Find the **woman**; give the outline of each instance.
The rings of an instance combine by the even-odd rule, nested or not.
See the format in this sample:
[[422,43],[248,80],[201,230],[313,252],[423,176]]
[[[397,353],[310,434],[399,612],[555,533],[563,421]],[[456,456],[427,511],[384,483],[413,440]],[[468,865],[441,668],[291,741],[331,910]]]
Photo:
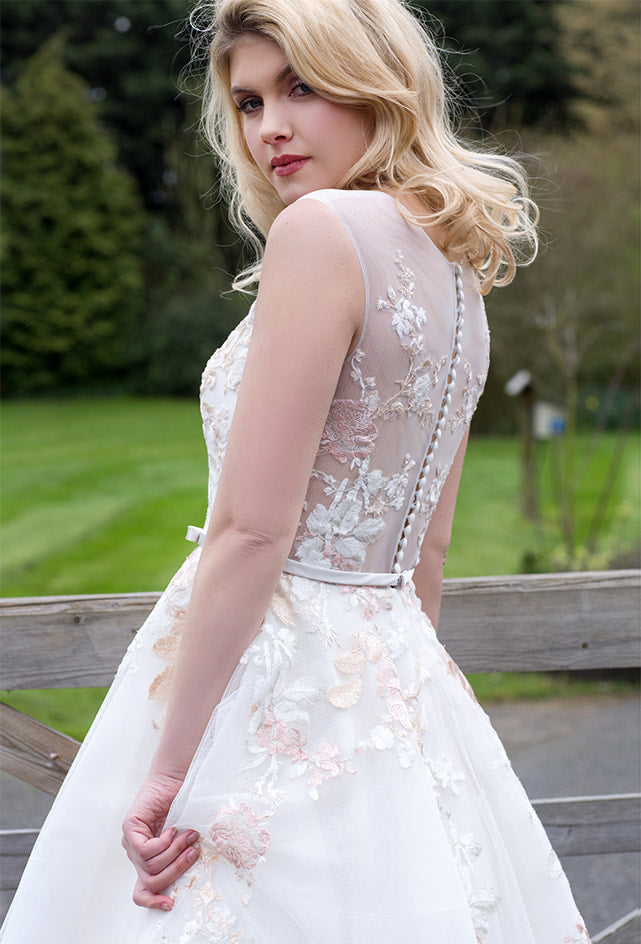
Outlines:
[[[205,126],[221,163],[235,219],[257,248],[257,263],[236,280],[242,288],[261,277],[255,306],[204,370],[201,408],[210,464],[210,503],[205,527],[188,532],[199,543],[136,638],[44,829],[6,928],[10,941],[262,942],[455,942],[459,944],[567,944],[589,940],[556,857],[487,719],[459,671],[435,639],[443,568],[470,419],[487,373],[488,338],[481,293],[512,279],[517,251],[536,249],[534,214],[519,167],[509,160],[463,148],[449,129],[441,70],[434,47],[399,0],[218,0],[203,35],[211,50]],[[124,816],[124,846],[139,875],[131,906],[128,872],[114,825]]]

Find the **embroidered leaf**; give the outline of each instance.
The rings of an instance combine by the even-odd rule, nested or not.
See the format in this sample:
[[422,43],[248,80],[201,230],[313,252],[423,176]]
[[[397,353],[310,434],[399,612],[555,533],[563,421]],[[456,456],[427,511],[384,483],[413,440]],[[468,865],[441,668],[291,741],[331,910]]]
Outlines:
[[174,666],[168,666],[163,672],[156,676],[149,687],[148,694],[149,699],[159,701],[163,701],[168,699],[170,695],[173,681],[174,670]]
[[355,674],[360,675],[364,672],[366,664],[363,654],[359,651],[357,652],[350,650],[349,652],[338,655],[334,660],[335,667],[340,671],[349,674]]
[[347,709],[356,704],[360,697],[362,685],[359,678],[352,678],[342,684],[334,686],[327,691],[327,699],[333,706],[342,709]]

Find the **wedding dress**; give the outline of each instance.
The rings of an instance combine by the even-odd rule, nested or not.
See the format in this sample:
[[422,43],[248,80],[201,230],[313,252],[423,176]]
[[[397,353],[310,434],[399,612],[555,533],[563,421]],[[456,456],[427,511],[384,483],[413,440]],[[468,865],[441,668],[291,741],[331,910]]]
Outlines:
[[[471,268],[448,262],[422,230],[406,222],[392,197],[379,192],[320,191],[305,198],[321,201],[336,213],[358,252],[366,288],[366,317],[361,339],[342,372],[323,433],[292,549],[259,633],[244,654],[210,722],[167,823],[199,830],[201,857],[171,891],[176,904],[170,913],[139,909],[130,901],[135,875],[120,844],[120,824],[146,772],[161,728],[178,642],[200,549],[194,548],[134,640],[35,846],[4,929],[4,944],[387,944],[588,944],[589,938],[557,858],[487,717],[460,671],[439,642],[416,597],[411,574],[446,477],[482,390],[488,366],[489,339],[483,306]],[[202,376],[201,407],[209,461],[209,508],[211,512],[252,329],[253,309],[210,360]],[[208,522],[188,534],[200,541]]]

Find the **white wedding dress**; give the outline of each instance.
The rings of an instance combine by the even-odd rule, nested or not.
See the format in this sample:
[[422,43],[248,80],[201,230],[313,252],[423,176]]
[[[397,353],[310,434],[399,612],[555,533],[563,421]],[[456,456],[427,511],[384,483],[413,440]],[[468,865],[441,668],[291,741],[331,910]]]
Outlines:
[[[3,944],[438,944],[588,944],[589,939],[559,862],[489,721],[421,609],[410,577],[421,542],[486,378],[489,342],[483,307],[472,270],[447,262],[422,231],[404,221],[393,198],[378,192],[322,191],[309,196],[332,208],[351,237],[361,262],[367,293],[366,321],[358,347],[345,364],[327,420],[290,557],[258,635],[243,656],[211,720],[168,821],[199,830],[201,858],[174,887],[175,908],[169,913],[139,909],[130,902],[135,876],[120,844],[120,823],[144,777],[158,738],[181,629],[200,550],[194,549],[135,638],[45,824],[4,927]],[[201,406],[210,467],[209,506],[211,511],[252,329],[252,311],[208,362],[203,375]]]

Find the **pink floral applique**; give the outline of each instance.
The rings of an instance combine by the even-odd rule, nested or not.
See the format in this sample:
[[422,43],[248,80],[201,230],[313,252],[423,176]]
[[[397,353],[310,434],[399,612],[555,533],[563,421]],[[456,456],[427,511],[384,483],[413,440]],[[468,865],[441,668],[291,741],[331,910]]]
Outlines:
[[171,605],[170,610],[169,632],[154,643],[153,652],[159,659],[169,664],[162,672],[155,676],[148,689],[148,698],[157,701],[166,701],[170,696],[173,683],[175,661],[179,646],[186,610],[184,606]]
[[310,796],[314,799],[318,798],[318,789],[325,781],[346,773],[355,774],[356,770],[351,762],[343,760],[339,746],[323,743],[310,758],[308,782],[310,786]]
[[355,603],[360,606],[363,617],[366,621],[371,621],[376,614],[380,612],[381,609],[392,610],[393,606],[392,600],[393,600],[394,591],[390,588],[356,587],[348,586],[344,588],[344,592],[348,594],[353,595]]
[[448,675],[452,676],[458,683],[475,702],[478,702],[471,686],[464,674],[450,656],[443,650],[442,658],[447,670]]
[[578,932],[578,935],[565,935],[563,939],[563,944],[591,944],[590,938],[582,917],[578,914],[576,922],[576,928]]
[[217,811],[209,831],[209,835],[219,852],[238,869],[252,870],[266,853],[270,843],[270,833],[260,825],[261,820],[250,806],[245,801],[235,806],[224,806]]
[[350,460],[370,458],[374,450],[378,431],[366,406],[353,400],[334,399],[325,426],[320,444],[320,452],[327,451],[339,462],[343,464]]
[[268,750],[270,756],[283,754],[291,758],[295,762],[306,761],[309,757],[304,749],[307,742],[307,736],[295,728],[291,728],[275,718],[271,710],[266,708],[264,714],[261,727],[257,734],[257,738],[260,745]]
[[398,676],[391,660],[384,660],[388,663],[378,672],[377,676],[379,683],[378,694],[385,699],[386,705],[391,716],[396,721],[406,730],[411,731],[413,726],[409,712],[402,693]]

